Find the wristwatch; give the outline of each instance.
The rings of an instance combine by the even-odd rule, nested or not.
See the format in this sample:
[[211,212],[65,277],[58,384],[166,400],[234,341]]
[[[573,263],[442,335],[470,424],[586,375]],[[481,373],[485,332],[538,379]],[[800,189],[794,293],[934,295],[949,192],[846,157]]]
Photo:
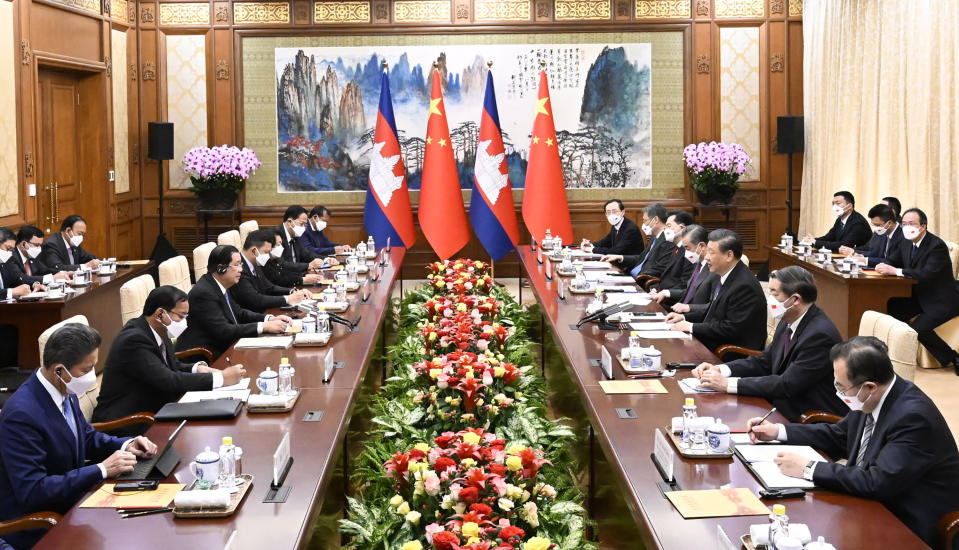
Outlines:
[[813,481],[814,469],[815,469],[816,461],[811,460],[804,466],[802,475],[804,479],[809,481]]

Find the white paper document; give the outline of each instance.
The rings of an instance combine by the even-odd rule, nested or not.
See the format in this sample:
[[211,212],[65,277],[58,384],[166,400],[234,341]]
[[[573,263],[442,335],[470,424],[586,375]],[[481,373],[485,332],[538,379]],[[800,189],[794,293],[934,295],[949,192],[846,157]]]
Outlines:
[[684,388],[684,393],[686,389],[691,390],[687,393],[718,393],[717,390],[701,387],[699,379],[691,377],[679,380],[680,386]]
[[633,305],[642,306],[648,305],[651,301],[648,294],[649,293],[637,292],[635,293],[610,293],[606,294],[606,302],[607,306],[623,303],[629,303]]
[[634,284],[635,280],[630,276],[596,270],[596,271],[591,270],[589,271],[584,271],[585,280],[611,283],[630,284]]
[[673,323],[659,322],[631,322],[630,325],[631,330],[638,331],[669,331]]
[[237,384],[227,386],[223,386],[219,388],[214,389],[213,391],[223,392],[236,391],[248,389],[251,381],[251,377],[242,378]]
[[657,322],[662,322],[666,317],[665,313],[659,312],[645,312],[641,315],[637,314],[633,314],[631,320],[634,323],[639,323],[641,324]]
[[775,457],[780,453],[786,452],[798,454],[808,461],[824,462],[824,458],[810,446],[784,445],[780,444],[774,445],[737,445],[736,450],[740,457],[751,464],[753,470],[765,486],[770,489],[789,488],[811,488],[815,487],[814,483],[805,479],[787,476],[783,474],[780,468],[774,461]]
[[184,394],[178,402],[181,403],[192,403],[209,400],[224,399],[230,398],[234,399],[238,399],[244,402],[248,400],[251,393],[249,389],[229,391],[223,391],[219,389],[211,391],[191,391]]
[[669,331],[644,331],[640,336],[645,339],[691,339],[691,335],[678,331],[667,330]]
[[583,270],[590,270],[601,269],[608,270],[612,268],[612,266],[609,262],[597,261],[583,261]]
[[598,287],[601,292],[608,293],[616,293],[635,294],[639,293],[638,287],[634,285],[629,286],[621,285],[602,284],[598,286]]
[[293,336],[283,336],[279,337],[273,336],[267,337],[242,338],[235,343],[235,349],[284,349],[289,348],[292,344],[293,340]]

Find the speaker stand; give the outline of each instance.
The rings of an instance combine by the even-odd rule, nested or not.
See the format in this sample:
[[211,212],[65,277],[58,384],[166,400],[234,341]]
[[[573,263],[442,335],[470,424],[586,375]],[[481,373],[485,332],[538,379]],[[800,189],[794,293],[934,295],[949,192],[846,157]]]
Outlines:
[[163,168],[164,160],[157,160],[159,167],[159,206],[158,210],[159,220],[159,231],[155,245],[151,254],[150,258],[155,264],[152,270],[155,280],[158,276],[158,264],[179,254],[166,237],[164,230],[164,172]]
[[[792,199],[793,195],[793,173],[794,169],[793,164],[793,153],[787,153],[788,164],[787,198],[785,202],[787,209],[787,222],[786,233],[791,236],[795,237],[793,226],[793,203]],[[162,214],[161,216],[161,229],[162,227]]]

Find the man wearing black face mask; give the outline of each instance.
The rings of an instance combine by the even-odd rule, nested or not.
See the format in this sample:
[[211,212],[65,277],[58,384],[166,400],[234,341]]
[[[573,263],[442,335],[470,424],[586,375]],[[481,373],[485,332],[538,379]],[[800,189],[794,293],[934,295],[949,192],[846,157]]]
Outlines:
[[239,382],[245,372],[242,365],[234,365],[222,370],[213,369],[204,362],[184,363],[175,358],[173,339],[178,337],[186,328],[189,306],[187,294],[173,286],[165,285],[152,290],[145,303],[142,316],[129,320],[117,335],[111,347],[103,373],[101,390],[93,417],[94,422],[110,421],[138,412],[156,412],[166,403],[176,401],[187,391],[204,391]]
[[[69,323],[60,328],[48,339],[43,354],[43,365],[17,391],[7,402],[0,415],[0,521],[43,510],[65,513],[97,483],[133,469],[137,456],[151,456],[156,453],[156,445],[143,436],[131,439],[114,437],[97,432],[84,418],[77,398],[96,383],[95,367],[101,340],[99,333],[86,325]],[[15,548],[30,548],[42,535],[44,531],[30,530],[4,536],[4,540]],[[95,463],[85,466],[87,459]]]

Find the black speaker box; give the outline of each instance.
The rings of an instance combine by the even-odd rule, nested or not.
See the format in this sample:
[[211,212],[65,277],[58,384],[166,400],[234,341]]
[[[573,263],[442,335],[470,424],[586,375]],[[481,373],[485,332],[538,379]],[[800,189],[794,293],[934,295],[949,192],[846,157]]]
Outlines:
[[785,154],[792,153],[804,153],[804,129],[803,116],[781,116],[777,118],[777,153]]
[[173,123],[169,122],[148,122],[148,158],[156,160],[169,160],[174,158],[173,145]]

